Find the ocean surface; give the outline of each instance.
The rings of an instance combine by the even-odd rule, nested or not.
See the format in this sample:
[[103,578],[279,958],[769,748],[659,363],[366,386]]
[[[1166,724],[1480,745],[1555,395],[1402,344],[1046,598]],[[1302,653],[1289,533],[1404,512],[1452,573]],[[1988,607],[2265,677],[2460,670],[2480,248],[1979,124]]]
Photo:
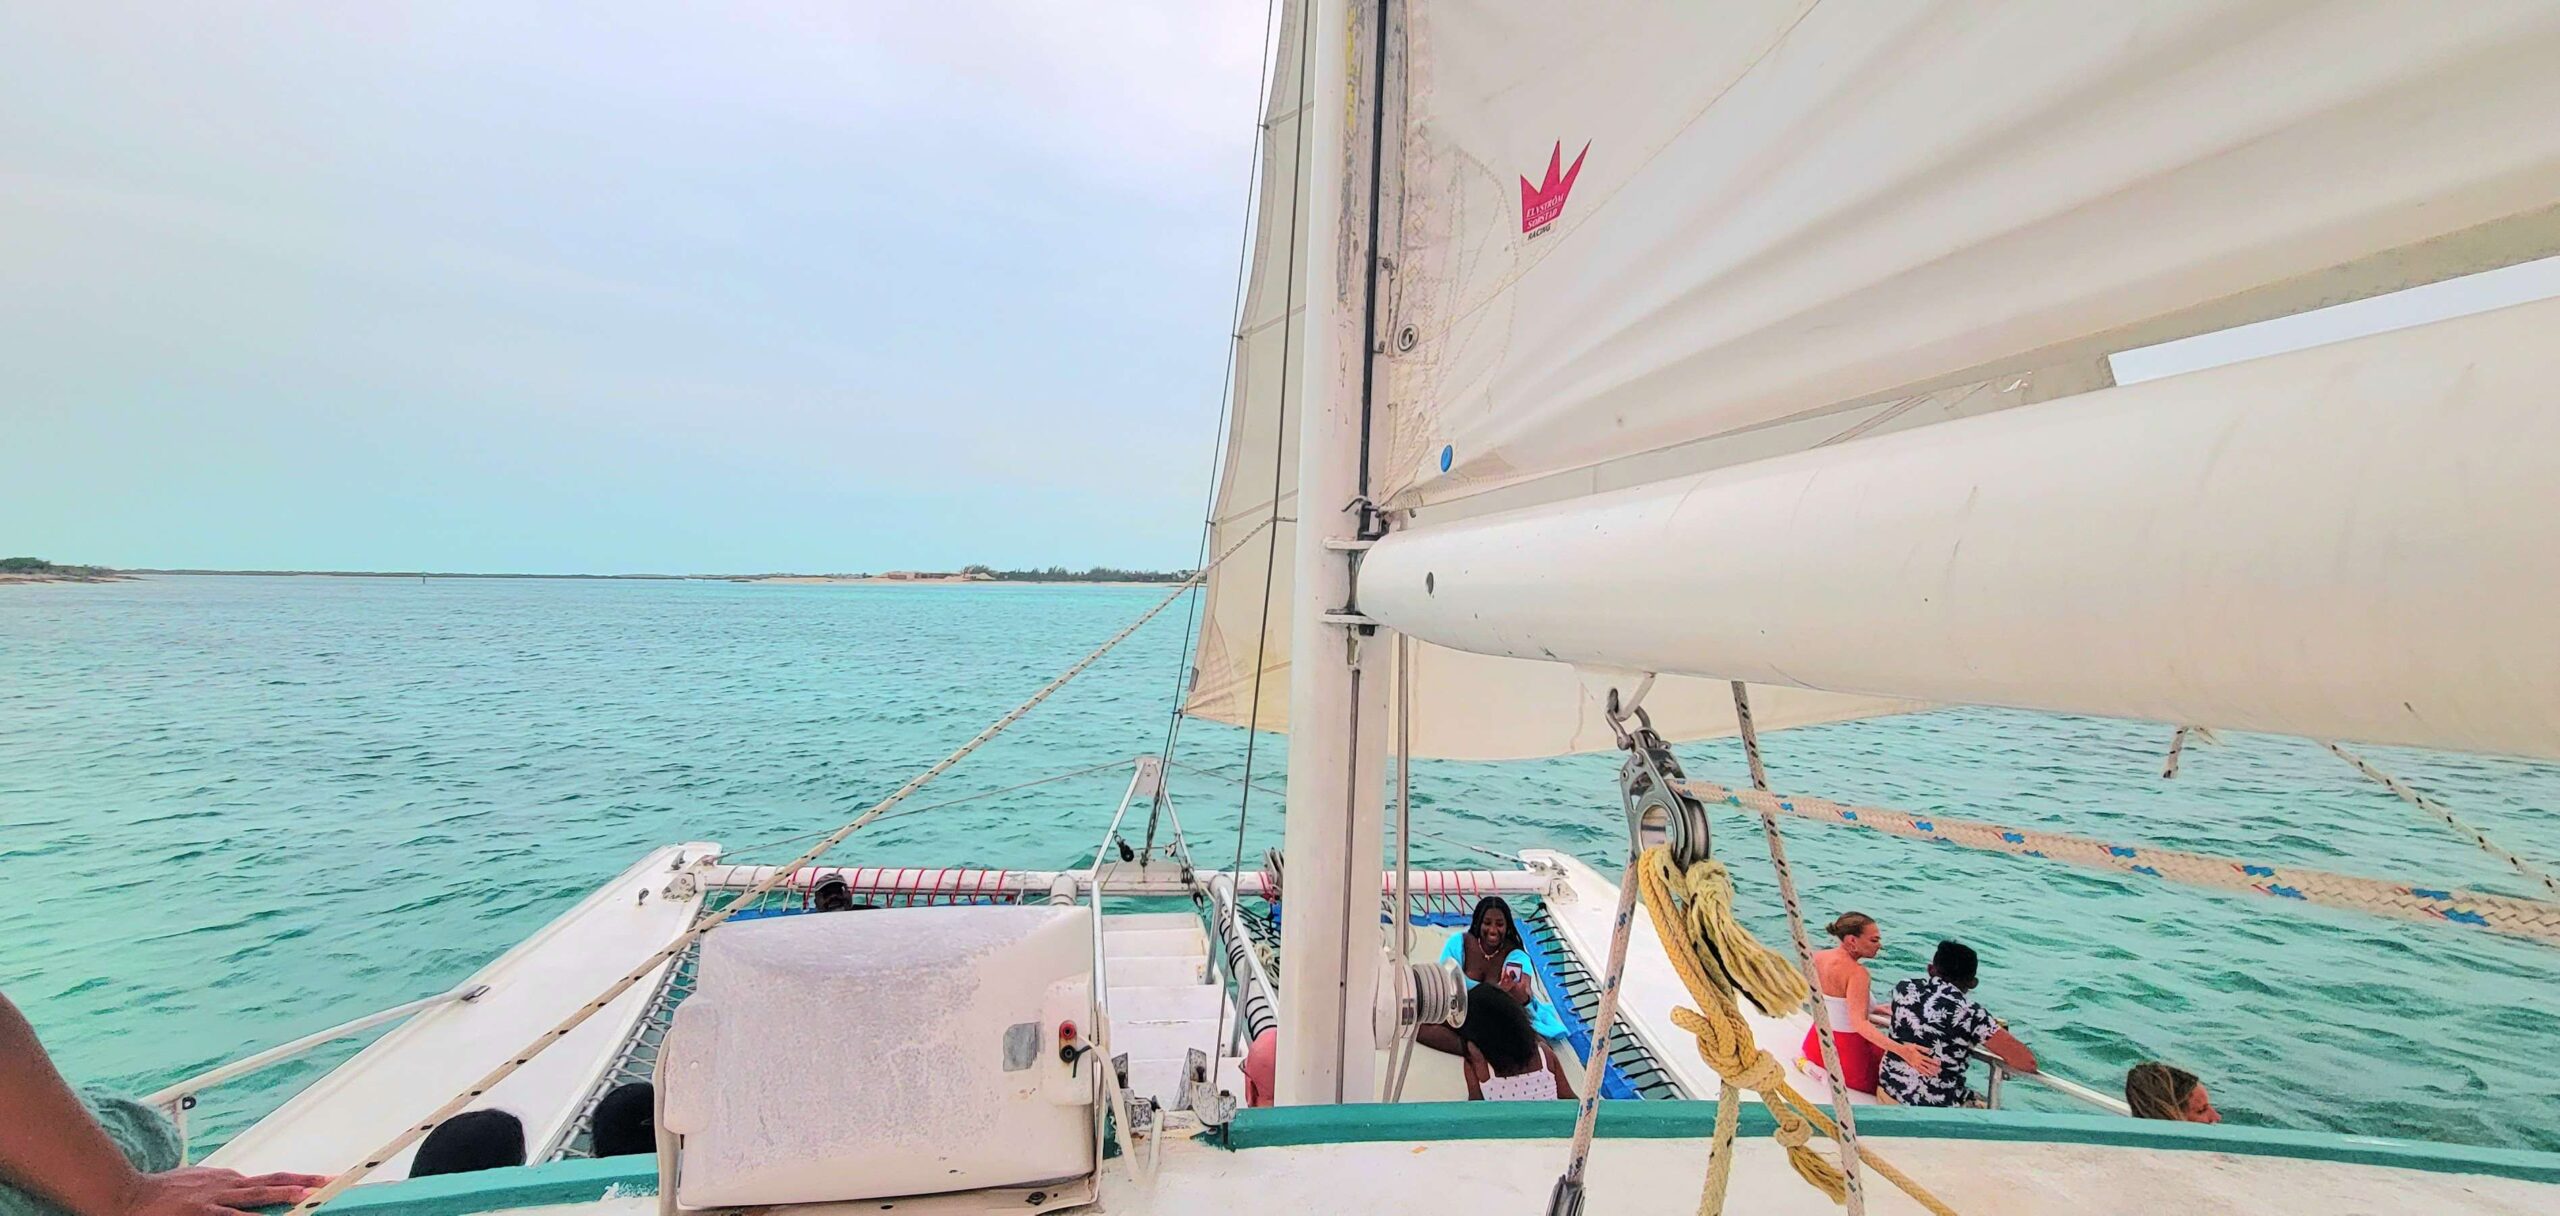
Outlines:
[[[454,984],[658,844],[705,837],[765,860],[789,856],[771,842],[836,826],[960,743],[1163,595],[1163,588],[798,586],[531,580],[166,577],[117,584],[0,586],[0,981],[71,1076],[143,1091],[239,1055]],[[1940,936],[1973,942],[1986,960],[1981,994],[2058,1072],[2112,1089],[2132,1061],[2162,1057],[2201,1073],[2231,1120],[2560,1151],[2560,951],[2475,930],[2397,923],[1791,821],[1788,845],[1812,915],[1856,907],[1885,921],[1881,982],[1916,971]],[[1765,744],[1779,789],[2406,880],[2531,895],[2511,871],[2307,742],[2247,735],[2188,751],[2178,780],[2160,781],[2165,728],[2004,712],[1954,710],[1775,734]],[[1167,727],[1185,623],[1173,610],[914,801],[921,805],[1157,750]],[[1439,838],[1485,847],[1561,846],[1609,869],[1622,846],[1612,758],[1416,766],[1416,825]],[[1088,861],[1126,777],[1098,774],[874,824],[839,851],[859,863],[1068,867]],[[2560,863],[2560,767],[2372,748],[2371,756],[2529,856]],[[1240,811],[1247,858],[1279,842],[1278,799],[1177,770],[1176,804],[1205,865],[1234,856]],[[208,1094],[196,1117],[200,1146],[243,1126],[360,1046],[353,1042]],[[1744,902],[1767,941],[1786,940],[1757,834],[1720,819]],[[1181,763],[1237,774],[1243,732],[1195,722],[1181,732]],[[1739,748],[1715,742],[1680,749],[1693,774],[1738,783]],[[1481,865],[1467,849],[1424,838],[1419,862]],[[1286,748],[1266,740],[1254,779],[1279,784]]]

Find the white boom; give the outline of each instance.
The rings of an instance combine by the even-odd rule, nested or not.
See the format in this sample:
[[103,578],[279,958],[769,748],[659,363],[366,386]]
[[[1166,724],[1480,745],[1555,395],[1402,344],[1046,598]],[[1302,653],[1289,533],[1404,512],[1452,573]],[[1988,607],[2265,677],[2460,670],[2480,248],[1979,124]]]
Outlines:
[[1391,535],[1369,552],[1359,578],[1361,609],[1386,625],[1447,647],[1611,669],[1689,674],[1808,688],[2541,757],[2560,754],[2560,423],[2560,301],[2546,301],[1586,498]]

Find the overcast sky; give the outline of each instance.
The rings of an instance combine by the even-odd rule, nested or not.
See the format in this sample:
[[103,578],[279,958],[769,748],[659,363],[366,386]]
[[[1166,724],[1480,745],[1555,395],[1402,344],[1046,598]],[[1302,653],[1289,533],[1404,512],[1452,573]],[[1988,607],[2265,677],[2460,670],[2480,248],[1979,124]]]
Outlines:
[[871,570],[964,562],[1189,565],[1208,471],[1253,136],[1265,3],[1048,4],[258,3],[135,5],[39,0],[0,6],[0,551],[111,565],[561,571]]
[[[1216,419],[1264,36],[1265,0],[1028,3],[333,3],[148,4],[26,0],[0,6],[0,552],[110,565],[579,572],[832,571],[1052,562],[1173,567],[1191,562]],[[2560,263],[2547,263],[2118,357],[2125,381],[2560,292]]]

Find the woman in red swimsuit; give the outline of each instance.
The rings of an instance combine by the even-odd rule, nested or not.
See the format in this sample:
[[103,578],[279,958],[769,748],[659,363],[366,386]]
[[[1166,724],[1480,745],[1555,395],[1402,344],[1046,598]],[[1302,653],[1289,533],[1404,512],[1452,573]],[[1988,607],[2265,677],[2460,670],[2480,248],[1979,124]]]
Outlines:
[[[1823,1009],[1831,1024],[1843,1080],[1854,1091],[1872,1094],[1876,1089],[1879,1068],[1884,1054],[1898,1055],[1923,1075],[1934,1075],[1938,1068],[1935,1058],[1919,1045],[1896,1042],[1869,1019],[1870,977],[1864,961],[1876,956],[1881,950],[1881,928],[1875,919],[1857,911],[1840,915],[1826,928],[1838,944],[1813,955]],[[1801,1047],[1802,1056],[1818,1070],[1823,1065],[1817,1027],[1809,1027]]]

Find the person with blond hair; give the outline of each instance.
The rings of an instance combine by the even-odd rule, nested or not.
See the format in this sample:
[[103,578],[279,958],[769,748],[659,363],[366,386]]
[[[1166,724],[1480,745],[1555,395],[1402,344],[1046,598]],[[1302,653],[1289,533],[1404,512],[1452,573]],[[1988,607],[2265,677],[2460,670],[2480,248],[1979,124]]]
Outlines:
[[2126,1100],[2134,1117],[2159,1120],[2217,1124],[2222,1121],[2205,1087],[2196,1074],[2158,1061],[2146,1061],[2136,1064],[2127,1074],[2125,1085]]
[[[1812,955],[1824,1013],[1830,1025],[1842,1075],[1838,1080],[1854,1091],[1872,1094],[1877,1088],[1880,1064],[1887,1055],[1897,1056],[1925,1075],[1935,1074],[1937,1063],[1921,1046],[1896,1042],[1870,1018],[1871,979],[1865,963],[1881,951],[1881,927],[1874,917],[1851,910],[1834,919],[1826,929],[1836,944]],[[1801,1047],[1803,1058],[1816,1069],[1823,1066],[1818,1027],[1809,1027]]]

